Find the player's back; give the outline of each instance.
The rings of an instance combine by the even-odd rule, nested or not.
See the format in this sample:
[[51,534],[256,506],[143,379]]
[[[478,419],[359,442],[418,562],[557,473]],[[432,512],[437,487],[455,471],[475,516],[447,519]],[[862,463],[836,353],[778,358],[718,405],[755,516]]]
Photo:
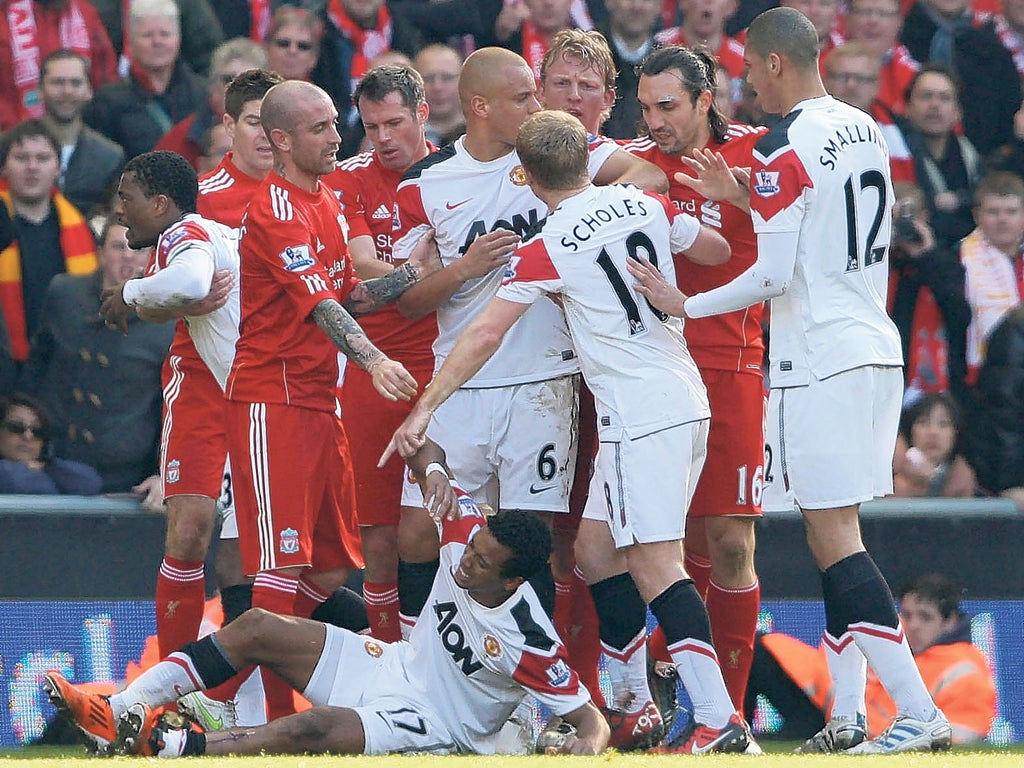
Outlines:
[[886,141],[878,127],[867,114],[828,96],[804,101],[757,143],[754,153],[751,203],[757,234],[799,232],[795,272],[786,293],[772,300],[770,345],[771,383],[773,387],[806,385],[811,375],[819,379],[864,365],[903,365],[899,336],[885,309],[892,206],[894,202]]

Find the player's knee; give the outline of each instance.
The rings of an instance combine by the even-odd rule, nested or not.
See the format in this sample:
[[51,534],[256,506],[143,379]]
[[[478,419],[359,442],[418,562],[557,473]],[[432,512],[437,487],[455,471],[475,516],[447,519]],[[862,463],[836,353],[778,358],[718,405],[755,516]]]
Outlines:
[[342,727],[342,709],[334,707],[321,706],[312,708],[293,716],[286,718],[281,722],[287,725],[289,741],[294,744],[301,744],[306,751],[313,753],[350,751],[344,738],[339,738],[346,729]]

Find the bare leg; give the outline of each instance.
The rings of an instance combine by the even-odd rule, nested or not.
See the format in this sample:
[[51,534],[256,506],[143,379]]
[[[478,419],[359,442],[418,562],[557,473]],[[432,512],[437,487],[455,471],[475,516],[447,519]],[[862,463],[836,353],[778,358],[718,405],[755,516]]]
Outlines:
[[366,745],[362,723],[355,711],[347,708],[320,706],[253,728],[238,728],[206,734],[206,754],[215,756],[234,755],[330,753],[341,754],[362,754]]

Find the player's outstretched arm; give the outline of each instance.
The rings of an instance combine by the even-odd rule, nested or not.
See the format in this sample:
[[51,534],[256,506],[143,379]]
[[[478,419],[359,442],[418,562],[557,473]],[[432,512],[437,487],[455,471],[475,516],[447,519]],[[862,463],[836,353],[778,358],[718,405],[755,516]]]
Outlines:
[[429,230],[419,240],[404,264],[378,277],[361,282],[351,290],[343,305],[347,311],[356,316],[367,314],[395,300],[421,279],[440,268],[433,231]]
[[443,268],[426,277],[404,293],[398,303],[399,310],[409,319],[416,319],[435,310],[450,299],[467,280],[485,276],[506,263],[520,241],[519,235],[509,230],[499,229],[475,239],[462,256]]
[[664,172],[654,164],[622,149],[618,149],[611,154],[598,171],[594,178],[594,183],[599,185],[618,184],[631,184],[641,189],[662,193],[667,193],[669,188],[669,181]]
[[146,307],[136,306],[136,312],[141,319],[147,322],[156,323],[167,322],[184,316],[193,317],[205,315],[223,307],[227,302],[235,282],[234,274],[229,270],[218,270],[214,275],[209,292],[205,298],[176,310],[170,309],[144,308]]
[[416,381],[401,363],[390,359],[374,346],[353,317],[335,299],[325,299],[316,305],[311,314],[314,321],[348,358],[371,374],[375,389],[385,398],[394,401],[399,399],[408,401],[416,394],[417,386]]
[[676,181],[690,188],[707,199],[728,202],[736,207],[750,213],[749,168],[730,167],[721,153],[705,148],[693,149],[692,157],[680,156],[681,161],[695,173],[696,177],[683,173],[674,174]]
[[568,738],[563,746],[556,751],[569,754],[600,754],[607,748],[610,732],[608,723],[591,701],[583,706],[563,716],[563,720],[568,722],[576,728],[576,734]]

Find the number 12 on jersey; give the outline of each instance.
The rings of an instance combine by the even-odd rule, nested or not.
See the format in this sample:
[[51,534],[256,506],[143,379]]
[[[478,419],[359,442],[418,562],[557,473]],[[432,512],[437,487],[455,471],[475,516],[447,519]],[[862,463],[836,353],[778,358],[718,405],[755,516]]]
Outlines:
[[[847,230],[847,259],[846,273],[869,267],[882,261],[888,248],[888,238],[881,244],[876,245],[885,211],[889,204],[886,180],[882,172],[875,168],[862,173],[856,183],[853,175],[847,179],[844,186]],[[866,198],[870,201],[871,195],[864,194],[869,190],[877,191],[876,206],[863,248],[861,249],[861,235],[858,222],[858,204]]]

